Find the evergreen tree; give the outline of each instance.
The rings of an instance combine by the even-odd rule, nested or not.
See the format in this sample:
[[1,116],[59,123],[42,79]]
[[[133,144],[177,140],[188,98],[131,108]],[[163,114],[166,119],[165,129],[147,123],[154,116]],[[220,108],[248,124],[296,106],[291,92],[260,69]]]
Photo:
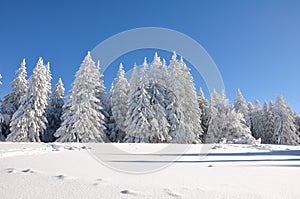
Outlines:
[[292,111],[287,103],[281,95],[279,95],[274,106],[274,116],[275,126],[274,137],[275,143],[280,144],[291,144],[295,145],[300,143],[300,139],[296,129],[295,122],[295,118]]
[[124,76],[125,72],[121,63],[120,65],[117,78],[115,78],[114,83],[111,90],[111,109],[112,115],[116,124],[116,128],[113,130],[116,132],[111,133],[111,137],[110,138],[112,141],[119,142],[123,141],[125,134],[126,124],[125,126],[126,115],[128,110],[128,106],[127,102],[129,89],[129,84],[127,80]]
[[140,143],[138,142],[151,143],[155,139],[154,136],[150,134],[151,124],[151,118],[154,118],[154,114],[150,107],[150,96],[147,90],[147,85],[148,87],[147,80],[148,65],[145,57],[143,65],[142,72],[140,77],[138,73],[138,70],[135,65],[132,75],[130,83],[130,88],[128,104],[128,109],[126,117],[126,136],[125,138],[126,142],[133,142]]
[[251,128],[250,115],[249,109],[247,105],[246,101],[242,94],[240,90],[238,89],[235,100],[234,101],[233,107],[235,111],[242,114],[245,119],[246,123],[247,126]]
[[237,113],[234,109],[230,109],[228,105],[228,100],[225,96],[224,90],[220,96],[215,90],[212,94],[210,105],[211,116],[208,131],[206,138],[206,143],[213,143],[224,142],[233,143],[252,144],[256,144],[257,142],[252,136],[249,127],[245,123],[244,117],[241,113]]
[[189,125],[191,129],[195,136],[195,141],[193,142],[197,143],[201,142],[200,137],[203,133],[203,131],[201,127],[201,111],[198,104],[197,96],[193,78],[190,72],[190,70],[184,62],[182,57],[181,56],[179,63],[183,75],[185,95],[185,99],[183,104],[184,114],[185,123]]
[[205,140],[205,136],[206,136],[209,124],[210,115],[209,106],[208,100],[205,98],[204,93],[201,87],[199,93],[198,97],[198,101],[199,107],[201,111],[201,127],[203,131],[202,139],[201,139],[203,143]]
[[19,108],[13,115],[11,120],[10,129],[11,133],[7,137],[6,141],[23,141],[40,142],[43,134],[46,128],[47,118],[46,120],[45,114],[46,106],[47,106],[50,84],[50,78],[46,76],[48,70],[46,66],[43,64],[43,60],[40,58],[33,72],[33,74],[29,79],[28,83],[28,87],[24,95],[21,99]]
[[263,112],[259,101],[257,100],[255,100],[255,103],[251,114],[252,128],[252,134],[256,139],[261,138],[263,130],[263,122],[262,124],[263,118]]
[[164,142],[171,142],[171,137],[169,136],[170,128],[170,122],[172,125],[172,121],[169,120],[167,113],[167,107],[171,103],[167,98],[169,94],[169,91],[166,86],[166,79],[168,74],[167,72],[165,60],[163,60],[163,64],[160,59],[156,51],[153,61],[150,66],[149,85],[149,90],[148,92],[151,98],[150,101],[154,114],[154,118],[152,118],[152,124],[151,133],[160,136],[158,132],[164,136]]
[[16,112],[20,105],[20,100],[23,95],[24,97],[27,87],[27,82],[26,78],[27,76],[25,59],[24,58],[19,68],[16,72],[17,76],[12,82],[11,84],[12,90],[12,92],[4,96],[2,105],[1,106],[1,113],[3,114],[3,118],[5,118],[1,124],[2,129],[2,133],[6,138],[9,133],[10,133],[9,126],[12,115]]
[[266,102],[264,102],[263,111],[263,131],[262,136],[261,134],[262,143],[270,144],[274,143],[273,137],[274,133],[274,113],[273,111],[274,105],[271,101],[269,104]]
[[171,131],[170,133],[172,137],[176,137],[176,140],[186,140],[186,143],[197,143],[201,142],[200,139],[200,135],[204,132],[201,128],[201,123],[200,119],[201,113],[198,104],[195,88],[193,83],[193,79],[187,67],[182,58],[178,62],[176,53],[174,52],[171,59],[169,67],[170,71],[169,72],[168,86],[169,85],[171,90],[176,96],[179,109],[177,115],[181,115],[176,118],[180,118],[178,127],[181,129],[178,129],[173,132]]
[[229,110],[228,104],[228,100],[225,97],[225,95],[224,90],[221,95],[219,94],[214,90],[212,94],[211,93],[210,106],[210,117],[208,129],[206,137],[206,143],[219,143],[224,136],[222,132],[226,125],[226,117]]
[[51,97],[46,111],[46,115],[48,123],[47,125],[46,132],[43,138],[44,143],[45,142],[51,142],[55,141],[54,132],[55,134],[56,130],[60,127],[63,108],[64,102],[64,93],[65,89],[61,79],[60,77],[56,85]]
[[68,101],[63,107],[62,123],[60,128],[56,132],[54,136],[58,138],[56,141],[61,142],[104,142],[108,141],[105,132],[104,120],[104,116],[101,112],[102,108],[100,99],[98,98],[100,90],[102,85],[99,79],[100,74],[89,52],[88,53],[76,74],[75,79],[72,85],[72,88],[68,97]]
[[247,106],[249,111],[249,122],[251,134],[253,135],[253,120],[252,122],[253,116],[253,110],[254,108],[252,103],[250,102],[249,101]]
[[96,73],[98,76],[98,80],[100,83],[97,88],[98,92],[97,94],[97,98],[99,98],[100,102],[102,107],[101,112],[104,116],[104,121],[105,121],[104,125],[106,126],[107,123],[111,115],[109,114],[111,113],[110,98],[109,93],[108,95],[105,91],[104,81],[103,79],[104,75],[100,72],[101,70],[100,61],[98,60],[96,68],[97,68],[98,72]]

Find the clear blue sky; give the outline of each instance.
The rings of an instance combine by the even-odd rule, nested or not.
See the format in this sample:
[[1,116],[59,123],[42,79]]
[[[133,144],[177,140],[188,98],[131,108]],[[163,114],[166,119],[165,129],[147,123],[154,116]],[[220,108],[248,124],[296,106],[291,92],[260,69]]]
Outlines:
[[[174,1],[162,0],[142,1],[136,0],[118,1],[114,0],[102,1],[31,1],[1,0],[0,5],[0,72],[3,76],[1,89],[2,96],[10,91],[9,83],[15,78],[15,72],[24,56],[27,61],[28,74],[32,75],[32,70],[40,56],[51,63],[53,78],[52,84],[56,84],[57,78],[62,77],[68,91],[78,69],[87,51],[92,49],[102,41],[113,35],[125,30],[141,27],[154,26],[168,28],[179,31],[193,38],[205,48],[217,65],[222,75],[226,89],[227,96],[232,102],[239,87],[248,101],[258,99],[262,102],[266,100],[275,100],[277,94],[283,94],[294,110],[300,113],[300,1],[283,0],[279,1],[274,0],[206,1]],[[133,53],[118,59],[113,66],[116,71],[119,61],[125,62],[125,69],[131,69],[134,61],[141,63],[144,55],[154,54],[149,51]],[[116,76],[116,72],[110,71],[105,74],[105,86],[110,87],[112,79]],[[196,88],[204,87],[203,82],[195,75]]]

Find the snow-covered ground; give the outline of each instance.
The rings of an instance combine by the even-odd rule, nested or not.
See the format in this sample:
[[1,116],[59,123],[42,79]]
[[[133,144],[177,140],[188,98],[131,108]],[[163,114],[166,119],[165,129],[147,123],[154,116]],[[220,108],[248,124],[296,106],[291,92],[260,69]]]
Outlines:
[[[257,146],[241,145],[175,145],[153,144],[105,144],[91,145],[70,143],[66,144],[54,143],[47,144],[43,143],[8,143],[2,142],[0,146],[0,198],[45,198],[154,198],[262,198],[300,198],[299,178],[300,174],[300,147],[296,146],[274,145],[261,145]],[[133,174],[136,170],[140,174]],[[183,155],[178,157],[184,151]]]

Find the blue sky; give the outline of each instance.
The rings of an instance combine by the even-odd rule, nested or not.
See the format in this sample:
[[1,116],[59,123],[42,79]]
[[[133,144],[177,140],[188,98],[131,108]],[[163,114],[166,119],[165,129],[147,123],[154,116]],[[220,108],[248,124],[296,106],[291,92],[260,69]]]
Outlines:
[[[276,99],[276,94],[282,94],[295,111],[300,112],[300,77],[300,1],[253,0],[245,1],[220,0],[210,1],[167,1],[140,1],[136,0],[120,1],[113,0],[105,1],[31,1],[1,0],[0,5],[0,72],[3,77],[0,89],[2,96],[10,91],[9,83],[15,78],[15,71],[24,57],[26,58],[29,76],[39,57],[43,57],[46,62],[50,60],[53,77],[52,84],[56,84],[57,78],[62,77],[68,91],[78,69],[87,51],[92,49],[102,41],[115,34],[129,29],[143,27],[162,27],[172,29],[184,33],[199,42],[211,56],[222,74],[228,98],[232,101],[239,87],[248,101],[258,99],[262,102]],[[125,69],[129,70],[135,61],[141,64],[144,56],[153,56],[154,50],[146,50],[130,53],[121,57],[114,62],[110,71],[105,73],[105,84],[108,88],[116,74],[119,61],[124,62]],[[200,76],[194,73],[197,90],[205,86]],[[166,59],[170,59],[170,53],[160,52]]]

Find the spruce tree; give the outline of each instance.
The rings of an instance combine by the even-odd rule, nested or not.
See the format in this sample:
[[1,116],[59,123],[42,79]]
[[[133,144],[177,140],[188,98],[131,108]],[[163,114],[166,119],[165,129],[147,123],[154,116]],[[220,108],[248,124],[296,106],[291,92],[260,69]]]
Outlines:
[[75,80],[72,85],[69,96],[67,97],[68,101],[63,107],[62,123],[60,128],[56,132],[54,135],[58,139],[55,141],[62,142],[104,142],[108,141],[105,132],[104,120],[104,116],[101,112],[102,108],[100,99],[98,98],[101,87],[101,83],[99,80],[99,71],[96,66],[89,52],[88,53],[81,65],[75,76]]
[[269,104],[266,102],[264,102],[263,111],[263,116],[262,120],[263,130],[261,137],[262,141],[262,143],[269,144],[275,143],[274,142],[273,138],[274,132],[274,124],[275,126],[274,119],[274,113],[273,111],[274,105],[271,101]]
[[50,99],[49,102],[46,112],[47,122],[48,120],[46,131],[44,135],[43,140],[45,142],[51,142],[55,141],[55,139],[54,134],[59,127],[60,127],[63,108],[64,102],[64,93],[65,89],[61,79],[60,77],[57,83]]
[[290,144],[294,145],[300,143],[300,138],[297,132],[295,124],[295,118],[292,111],[287,103],[281,95],[279,95],[274,106],[274,118],[275,124],[274,137],[275,143],[280,144]]
[[17,76],[12,82],[11,84],[12,90],[12,92],[4,96],[2,104],[0,110],[1,108],[1,113],[3,114],[3,118],[5,118],[1,124],[2,129],[2,133],[6,138],[9,133],[10,133],[9,126],[12,115],[16,112],[20,105],[20,101],[21,97],[25,94],[27,87],[27,82],[26,78],[27,76],[25,59],[24,58],[19,68],[16,72]]
[[192,77],[187,67],[182,58],[178,62],[176,52],[173,52],[172,58],[170,62],[169,69],[170,69],[169,74],[168,84],[171,90],[175,95],[178,101],[178,105],[179,109],[178,112],[180,120],[179,119],[181,129],[175,130],[176,133],[170,132],[172,137],[176,136],[177,140],[179,139],[186,140],[186,143],[197,143],[201,142],[200,139],[200,135],[202,134],[201,123],[200,119],[201,113],[198,104],[197,97]]
[[112,116],[116,124],[116,128],[113,130],[116,132],[111,133],[111,135],[110,139],[113,141],[118,142],[122,142],[125,136],[125,132],[126,126],[125,124],[126,116],[128,110],[128,106],[127,102],[129,89],[129,84],[126,78],[124,77],[125,73],[124,69],[122,64],[120,64],[117,78],[115,78],[114,83],[111,89],[111,95],[110,93],[111,101],[111,108]]
[[34,69],[33,74],[29,79],[28,83],[28,87],[25,94],[21,99],[20,106],[17,110],[12,117],[10,127],[11,132],[8,136],[6,140],[9,141],[21,141],[40,142],[43,134],[46,128],[47,118],[46,120],[45,113],[46,107],[48,103],[48,99],[50,84],[50,78],[46,75],[49,68],[43,64],[42,58],[40,58],[35,68]]
[[211,114],[209,126],[208,131],[206,138],[206,143],[213,143],[224,142],[231,143],[252,144],[256,144],[257,142],[252,136],[249,127],[245,123],[244,117],[241,113],[237,113],[234,109],[230,109],[228,105],[228,100],[225,96],[224,90],[220,96],[215,90],[211,96],[210,106],[210,110]]
[[245,120],[247,126],[251,128],[250,115],[249,109],[247,105],[246,101],[242,94],[240,90],[238,89],[235,100],[234,101],[233,107],[236,112],[240,113],[244,116]]
[[255,100],[255,103],[253,109],[251,113],[252,131],[252,135],[257,139],[261,138],[263,130],[263,112],[259,101],[257,100]]
[[203,132],[203,134],[201,138],[202,142],[206,141],[205,140],[205,136],[206,136],[209,124],[210,115],[209,106],[208,100],[206,99],[203,91],[201,87],[198,96],[198,101],[199,107],[201,111],[201,125]]
[[135,65],[130,82],[130,88],[128,104],[128,110],[126,116],[126,133],[125,142],[133,142],[137,143],[141,142],[146,143],[151,143],[155,138],[153,134],[152,136],[150,132],[151,126],[151,118],[154,118],[154,114],[150,106],[150,99],[151,97],[148,92],[148,76],[147,78],[148,70],[148,65],[145,57],[142,70],[140,78],[138,71]]

